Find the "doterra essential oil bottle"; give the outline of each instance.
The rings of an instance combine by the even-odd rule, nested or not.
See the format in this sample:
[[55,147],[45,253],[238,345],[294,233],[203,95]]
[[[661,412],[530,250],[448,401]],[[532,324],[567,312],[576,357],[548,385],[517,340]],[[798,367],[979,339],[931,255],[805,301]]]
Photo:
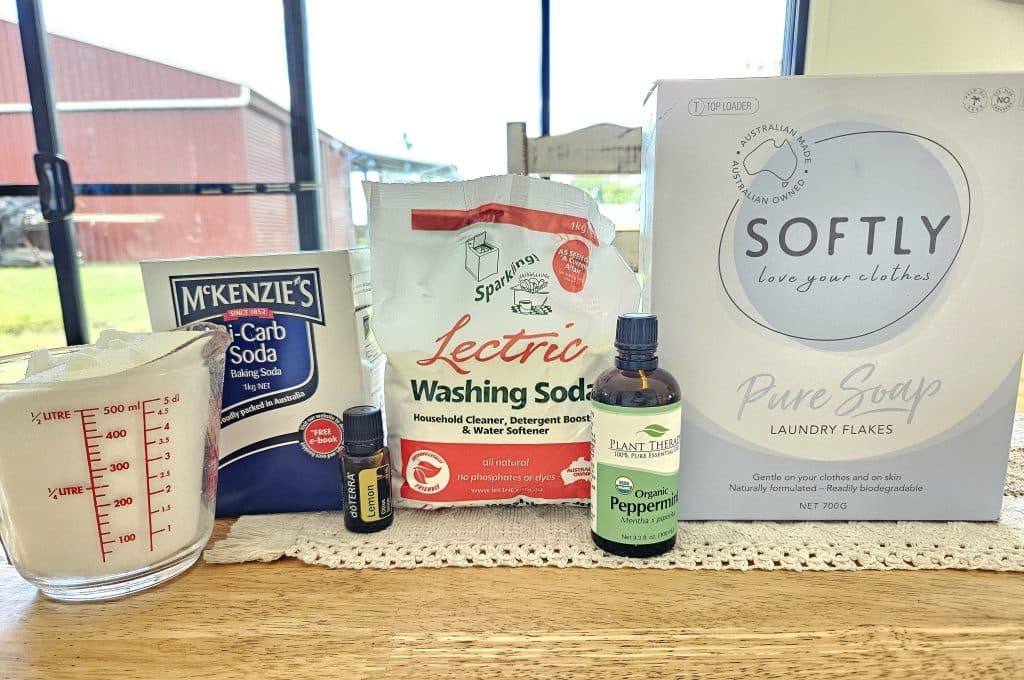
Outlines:
[[343,411],[342,418],[344,447],[340,458],[343,484],[343,510],[345,527],[351,531],[363,533],[375,532],[387,528],[393,521],[393,509],[391,501],[390,451],[384,444],[382,416],[379,408],[372,406],[356,406]]
[[608,552],[626,557],[647,557],[661,554],[673,548],[676,542],[679,477],[679,442],[681,423],[680,388],[673,376],[657,366],[657,318],[649,314],[622,314],[617,321],[615,367],[604,372],[595,381],[592,392],[592,431],[591,530],[596,545]]

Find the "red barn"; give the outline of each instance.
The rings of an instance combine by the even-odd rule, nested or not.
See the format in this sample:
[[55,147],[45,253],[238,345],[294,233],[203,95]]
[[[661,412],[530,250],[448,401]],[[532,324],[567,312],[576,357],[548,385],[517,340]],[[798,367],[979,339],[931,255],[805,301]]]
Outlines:
[[[289,182],[292,178],[288,111],[245,86],[52,34],[48,43],[62,145],[76,183],[152,183]],[[294,197],[287,195],[77,197],[75,219],[79,249],[87,261],[134,261],[146,258],[272,252],[298,248]],[[32,161],[35,145],[18,25],[0,20],[0,178],[0,184],[35,184]],[[377,168],[399,167],[410,173],[429,173],[433,166],[386,157],[364,155],[321,131],[320,141],[323,246],[338,249],[356,244],[351,214],[350,176],[354,159],[369,159]]]

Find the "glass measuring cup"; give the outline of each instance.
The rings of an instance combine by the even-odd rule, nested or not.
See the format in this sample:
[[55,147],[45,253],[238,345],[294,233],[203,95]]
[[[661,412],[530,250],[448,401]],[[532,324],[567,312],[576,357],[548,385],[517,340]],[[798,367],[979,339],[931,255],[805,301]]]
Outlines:
[[[0,358],[0,541],[10,561],[20,575],[53,599],[77,601],[108,599],[147,589],[184,571],[195,562],[213,529],[221,400],[225,352],[230,340],[223,327],[201,322],[184,328],[181,343],[145,363],[106,375],[55,382],[14,382],[25,375],[29,353]],[[56,356],[82,351],[81,346],[52,351]]]

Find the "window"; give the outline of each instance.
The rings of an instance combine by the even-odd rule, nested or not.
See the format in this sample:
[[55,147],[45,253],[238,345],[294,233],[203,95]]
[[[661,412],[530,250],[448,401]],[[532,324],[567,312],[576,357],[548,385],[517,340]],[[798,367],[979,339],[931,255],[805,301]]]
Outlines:
[[[769,76],[780,75],[787,8],[786,0],[738,0],[730,2],[636,0],[623,12],[624,4],[610,0],[554,0],[551,5],[551,134],[562,134],[602,122],[638,128],[644,120],[643,101],[655,80]],[[630,264],[637,267],[640,212],[640,184],[638,175],[553,177],[588,190],[599,203],[602,213],[617,223],[616,245]]]
[[538,1],[490,3],[471,0],[447,0],[431,3],[397,0],[373,2],[339,3],[332,0],[307,0],[310,32],[310,65],[315,116],[321,129],[333,131],[364,155],[355,163],[351,199],[359,237],[365,235],[365,205],[360,182],[364,179],[395,181],[468,178],[506,172],[506,122],[513,120],[539,120],[540,5]]
[[[45,266],[49,242],[46,223],[39,214],[37,198],[29,196],[0,196],[0,301],[0,354],[63,343],[63,332],[57,287],[52,268]],[[0,183],[35,183],[31,151],[24,154],[9,145],[11,140],[32,137],[32,126],[30,117],[0,114],[0,137],[8,151],[0,155]],[[0,108],[14,101],[19,93],[27,90],[20,38],[17,24],[0,21],[0,62],[7,73],[0,81]],[[0,4],[4,17],[15,14],[12,0]]]
[[505,123],[510,120],[537,120],[539,113],[539,2],[482,3],[472,0],[445,0],[429,3],[406,0],[381,0],[377,2],[339,3],[332,0],[307,0],[310,31],[310,66],[316,118],[322,129],[336,131],[347,143],[364,150],[439,166],[455,165],[463,178],[505,172]]
[[613,123],[629,127],[640,126],[643,120],[643,100],[657,79],[725,78],[780,75],[787,2],[783,0],[734,0],[729,2],[636,0],[627,5],[613,0],[552,0],[551,13],[551,134],[560,134],[598,123]]
[[[237,4],[183,1],[159,5],[112,0],[101,6],[64,0],[44,0],[51,71],[63,151],[77,184],[291,183],[287,68],[279,0],[247,2],[243,21]],[[108,195],[104,189],[78,194],[73,215],[85,310],[92,336],[105,327],[148,331],[149,325],[137,262],[142,259],[294,250],[297,246],[295,206],[290,195]],[[11,288],[0,323],[4,352],[63,344],[63,332],[52,271],[4,268],[0,273],[0,289]],[[18,160],[18,168],[3,168],[2,184],[35,184],[32,156],[36,147],[13,1],[0,6],[0,26],[6,48],[16,50],[16,59],[4,59],[0,124],[9,158]],[[45,258],[49,244],[44,224],[33,227],[38,249]],[[350,224],[341,225],[339,237],[328,220],[326,242],[347,241]],[[25,260],[35,254],[5,246],[2,252]],[[31,215],[33,200],[14,198],[24,210],[22,220]],[[340,182],[348,183],[348,169],[331,166]]]
[[[288,81],[280,0],[252,0],[242,3],[189,0],[161,3],[107,0],[100,4],[61,0],[42,0],[49,40],[49,55],[65,156],[71,161],[75,183],[112,182],[229,182],[253,179],[253,171],[263,175],[258,181],[289,181],[288,152],[280,134],[272,136],[261,130],[250,130],[250,119],[261,113],[266,119],[285,113],[288,105]],[[258,149],[265,154],[255,159],[248,152],[252,141],[264,142]],[[267,138],[246,139],[264,133]]]
[[[314,226],[324,247],[364,245],[367,239],[361,179],[400,181],[473,177],[506,171],[506,122],[526,120],[528,135],[539,135],[542,7],[551,5],[552,127],[558,133],[604,120],[632,126],[640,121],[642,96],[653,78],[776,72],[781,52],[785,0],[749,0],[724,8],[705,2],[631,4],[627,20],[618,4],[577,0],[492,3],[456,0],[427,3],[405,0],[359,3],[307,0],[308,65],[283,28],[299,25],[282,8],[301,8],[303,0],[258,0],[224,3],[195,0],[156,4],[109,0],[100,5],[69,0],[40,0],[51,36],[47,40],[60,136],[77,190],[73,220],[77,253],[65,259],[57,277],[66,285],[72,259],[79,259],[86,315],[93,333],[104,326],[148,329],[138,259],[296,250],[307,215],[305,196],[314,196],[322,219]],[[0,264],[45,262],[51,245],[34,198],[36,178],[31,159],[36,147],[14,0],[0,0],[0,130],[7,154],[0,164]],[[53,268],[0,266],[0,353],[63,344],[61,316]],[[292,148],[291,88],[311,81],[320,184],[298,183],[296,169],[306,167]],[[635,178],[566,178],[590,190],[620,224],[628,224],[639,187]],[[298,64],[296,83],[289,83],[288,55]],[[745,16],[741,25],[731,21],[738,11]]]

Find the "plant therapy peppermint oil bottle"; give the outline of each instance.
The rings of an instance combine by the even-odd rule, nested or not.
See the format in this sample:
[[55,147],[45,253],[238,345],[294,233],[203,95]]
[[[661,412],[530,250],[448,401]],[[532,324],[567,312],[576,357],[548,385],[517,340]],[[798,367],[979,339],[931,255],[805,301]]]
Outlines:
[[615,367],[600,374],[593,386],[591,517],[592,536],[597,546],[610,553],[630,557],[647,557],[661,554],[673,548],[676,542],[679,478],[681,407],[679,386],[671,374],[657,366],[657,318],[649,314],[622,314],[617,321]]

